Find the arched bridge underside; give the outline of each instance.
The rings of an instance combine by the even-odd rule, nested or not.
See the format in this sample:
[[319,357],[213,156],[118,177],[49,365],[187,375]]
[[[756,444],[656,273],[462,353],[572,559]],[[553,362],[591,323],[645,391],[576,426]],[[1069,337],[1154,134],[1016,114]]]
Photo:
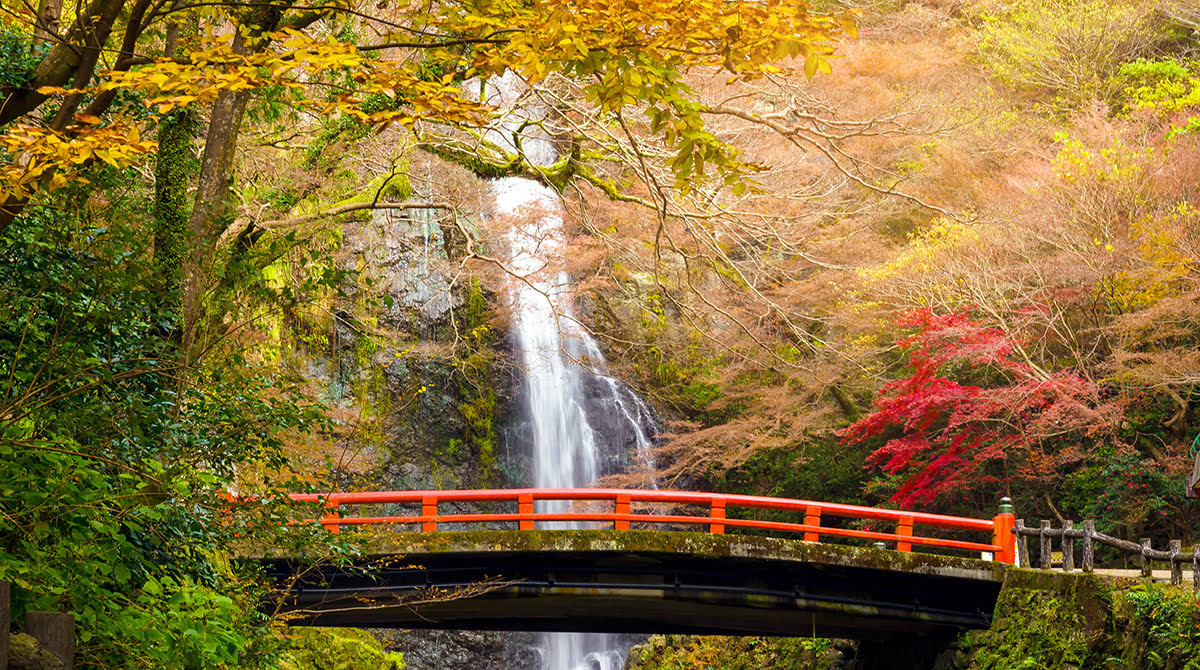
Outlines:
[[296,625],[343,626],[389,628],[664,633],[882,638],[904,633],[935,635],[966,629],[988,627],[1007,565],[978,560],[759,537],[681,532],[590,530],[540,531],[527,530],[381,534],[368,541],[369,557],[350,568],[301,564],[286,558],[258,558],[280,586],[276,601]]

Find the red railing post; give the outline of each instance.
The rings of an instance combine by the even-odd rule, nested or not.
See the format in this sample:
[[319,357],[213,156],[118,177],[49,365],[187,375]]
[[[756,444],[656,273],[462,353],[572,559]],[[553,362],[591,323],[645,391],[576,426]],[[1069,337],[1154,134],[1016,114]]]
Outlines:
[[[620,515],[627,515],[631,513],[631,496],[627,494],[619,494],[616,496],[615,509],[615,514]],[[614,530],[627,530],[631,527],[628,519],[621,519],[619,518],[614,520]]]
[[995,557],[996,561],[1009,564],[1015,564],[1015,536],[1013,530],[1015,523],[1014,507],[1010,498],[1003,497],[1000,503],[998,513],[993,520],[993,543],[1001,548]]
[[[530,515],[534,514],[533,496],[527,493],[518,495],[518,514],[523,515]],[[522,518],[519,521],[519,530],[534,530],[535,524],[533,518]]]
[[[710,519],[717,520],[722,520],[726,518],[726,501],[722,498],[712,498],[710,505]],[[724,534],[725,528],[725,523],[710,523],[710,533],[715,534]]]
[[421,514],[423,518],[421,529],[422,532],[435,532],[438,530],[437,511],[438,500],[436,496],[422,496],[422,509]]
[[[912,537],[913,533],[913,527],[914,519],[910,516],[906,516],[901,518],[898,524],[896,534],[905,537]],[[911,542],[897,541],[896,551],[907,552],[911,552]]]
[[340,524],[336,521],[339,517],[339,505],[336,494],[331,494],[326,500],[325,506],[326,510],[321,522],[324,527],[332,534],[340,534]]
[[[822,512],[820,507],[811,506],[806,509],[804,520],[804,525],[811,526],[820,526],[821,522],[821,516]],[[805,532],[803,539],[807,542],[820,542],[820,532],[813,531],[811,532]]]

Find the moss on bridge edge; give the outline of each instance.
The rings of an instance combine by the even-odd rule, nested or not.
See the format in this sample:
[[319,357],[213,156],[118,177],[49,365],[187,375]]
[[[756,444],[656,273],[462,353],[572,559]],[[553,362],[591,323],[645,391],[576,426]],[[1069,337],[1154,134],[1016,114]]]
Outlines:
[[454,552],[519,552],[588,551],[646,553],[685,553],[699,556],[763,558],[962,577],[1001,582],[1010,568],[1003,564],[969,558],[871,548],[744,535],[719,535],[699,532],[584,530],[483,530],[434,533],[378,533],[362,535],[364,550],[367,555],[404,555],[416,558],[423,554]]

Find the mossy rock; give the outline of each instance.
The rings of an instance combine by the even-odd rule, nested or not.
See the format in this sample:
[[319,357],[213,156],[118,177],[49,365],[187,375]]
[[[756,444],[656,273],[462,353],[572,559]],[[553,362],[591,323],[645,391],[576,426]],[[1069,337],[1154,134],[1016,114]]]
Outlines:
[[363,630],[347,628],[318,628],[297,627],[288,629],[286,636],[288,640],[287,648],[282,657],[281,670],[402,670],[405,666],[402,654],[384,651],[378,640]]
[[828,670],[842,667],[844,642],[825,639],[701,636],[654,636],[644,644],[632,647],[625,666],[628,670],[674,670],[680,668],[719,668],[726,670]]
[[9,670],[62,670],[65,666],[59,658],[39,644],[36,639],[27,634],[21,633],[10,636],[10,645],[8,666]]

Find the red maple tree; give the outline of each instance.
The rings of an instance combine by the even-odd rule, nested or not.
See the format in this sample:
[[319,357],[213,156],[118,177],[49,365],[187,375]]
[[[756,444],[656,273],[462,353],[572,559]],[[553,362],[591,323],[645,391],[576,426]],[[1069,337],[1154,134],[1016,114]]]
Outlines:
[[910,376],[884,385],[875,402],[876,410],[838,433],[847,443],[887,437],[886,443],[869,456],[866,467],[877,467],[902,481],[890,500],[906,508],[984,492],[1007,492],[1019,483],[1023,496],[1047,490],[1060,473],[1080,464],[1102,440],[1111,440],[1124,410],[1121,400],[1107,397],[1104,387],[1071,370],[1046,372],[1020,359],[1018,343],[1010,333],[980,324],[967,313],[937,314],[925,308],[903,315],[903,324],[917,331],[898,343],[909,350]]

